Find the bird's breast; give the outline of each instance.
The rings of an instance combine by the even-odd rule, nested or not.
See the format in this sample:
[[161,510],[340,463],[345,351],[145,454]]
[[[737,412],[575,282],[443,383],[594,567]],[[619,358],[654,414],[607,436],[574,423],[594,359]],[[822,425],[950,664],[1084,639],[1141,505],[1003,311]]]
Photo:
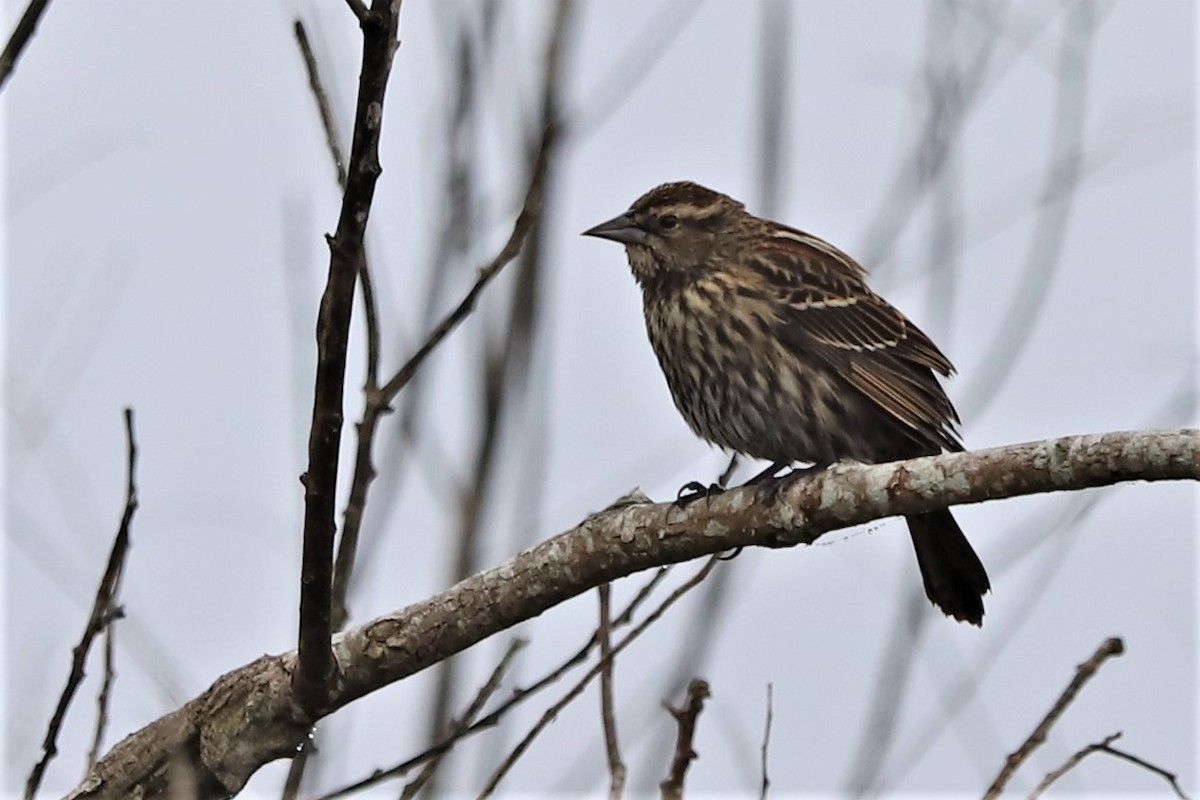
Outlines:
[[726,288],[719,280],[700,280],[671,293],[645,293],[644,304],[647,332],[678,410],[695,433],[718,446],[755,457],[779,461],[819,461],[828,448],[821,442],[822,418],[828,416],[831,384],[828,376],[808,368],[778,338],[770,306]]

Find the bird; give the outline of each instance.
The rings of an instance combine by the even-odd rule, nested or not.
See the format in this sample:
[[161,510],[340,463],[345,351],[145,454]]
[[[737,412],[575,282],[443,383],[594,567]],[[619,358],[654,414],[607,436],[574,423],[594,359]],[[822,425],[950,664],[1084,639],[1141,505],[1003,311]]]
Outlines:
[[[626,212],[583,232],[624,246],[633,277],[641,289],[646,330],[676,407],[694,434],[723,449],[773,464],[761,478],[802,461],[819,468],[843,461],[882,463],[964,449],[957,432],[959,417],[938,378],[953,375],[953,363],[912,321],[867,286],[867,270],[842,250],[811,234],[750,213],[741,202],[692,181],[665,183],[643,194]],[[990,583],[984,566],[948,508],[906,516],[926,595],[945,615],[981,627]]]

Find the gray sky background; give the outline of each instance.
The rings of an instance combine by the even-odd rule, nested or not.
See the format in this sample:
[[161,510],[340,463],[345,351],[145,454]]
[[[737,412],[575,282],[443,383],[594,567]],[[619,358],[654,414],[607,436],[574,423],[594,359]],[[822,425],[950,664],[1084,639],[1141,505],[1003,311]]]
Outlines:
[[[118,676],[109,743],[201,692],[219,675],[260,655],[294,647],[304,452],[311,400],[312,328],[340,198],[290,27],[295,15],[306,20],[347,136],[359,57],[358,32],[343,2],[158,2],[57,0],[5,90],[6,265],[5,791],[23,783],[62,683],[124,502],[123,405],[137,410],[140,497],[118,631]],[[921,198],[897,240],[867,263],[875,286],[941,343],[960,371],[949,387],[971,448],[1075,433],[1195,424],[1195,7],[1184,0],[1098,1],[1083,129],[1083,171],[1058,260],[1030,269],[1053,140],[1056,76],[1070,3],[958,3],[958,38],[938,51],[964,61],[990,36],[995,50],[952,157],[959,248],[949,265],[931,265],[934,204]],[[635,485],[663,500],[689,479],[712,480],[726,458],[693,438],[675,412],[643,331],[638,292],[618,247],[577,236],[663,180],[694,179],[761,207],[756,165],[760,2],[584,0],[575,19],[567,62],[566,113],[581,126],[565,147],[551,194],[544,296],[529,402],[507,418],[500,498],[486,513],[485,565],[573,525]],[[880,784],[886,792],[979,794],[1101,640],[1122,635],[1128,649],[1085,690],[1017,784],[1028,789],[1073,751],[1122,730],[1122,746],[1197,787],[1196,489],[1163,484],[986,504],[955,512],[993,576],[983,631],[941,620],[931,608]],[[887,644],[919,579],[903,524],[895,520],[831,535],[814,548],[744,553],[731,563],[728,603],[714,616],[690,597],[621,658],[616,675],[622,739],[634,789],[655,789],[674,728],[660,706],[688,631],[714,625],[717,645],[692,671],[712,684],[688,787],[716,793],[756,793],[765,686],[773,683],[772,791],[837,795],[849,784]],[[927,40],[934,1],[814,0],[792,4],[779,218],[868,258],[892,187],[928,113]],[[386,327],[384,370],[397,366],[423,334],[425,282],[438,224],[452,22],[474,3],[407,0],[388,100],[370,251]],[[356,623],[444,588],[457,500],[447,486],[466,472],[477,424],[477,346],[496,331],[511,282],[502,276],[475,314],[427,364],[420,452],[375,517],[352,606]],[[548,2],[502,2],[495,58],[480,80],[482,205],[468,245],[471,265],[486,261],[507,235],[519,200],[519,146],[536,88]],[[313,788],[332,788],[420,750],[431,678],[420,674],[330,719]],[[602,791],[607,782],[594,692],[564,712],[502,786],[512,792]],[[531,641],[512,680],[525,683],[581,645],[595,625],[595,597],[588,594],[522,627]],[[496,737],[481,737],[452,761],[451,787],[472,793],[548,701],[533,701]],[[1163,794],[1162,782],[1127,765],[1095,757],[1063,783],[1073,790]],[[47,786],[64,791],[78,780],[94,711],[91,683],[78,698]],[[489,672],[507,639],[478,645],[465,659],[472,688]],[[995,343],[1028,336],[994,393]],[[254,796],[277,796],[286,763],[255,776]],[[450,275],[445,309],[473,280],[470,265]],[[985,6],[1008,8],[1000,27],[988,28]],[[357,338],[348,387],[361,385]],[[957,686],[974,690],[947,720]],[[638,575],[615,588],[626,599],[645,578]],[[395,441],[386,421],[380,451]]]

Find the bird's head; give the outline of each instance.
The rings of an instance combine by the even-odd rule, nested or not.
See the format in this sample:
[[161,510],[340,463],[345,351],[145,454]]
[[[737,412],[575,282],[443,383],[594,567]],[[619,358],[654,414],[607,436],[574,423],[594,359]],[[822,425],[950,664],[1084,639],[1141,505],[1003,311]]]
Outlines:
[[727,249],[735,249],[752,218],[741,203],[725,195],[691,182],[676,182],[658,186],[640,197],[627,212],[585,231],[583,235],[607,239],[625,245],[630,264],[636,278],[643,285],[671,274],[701,272]]

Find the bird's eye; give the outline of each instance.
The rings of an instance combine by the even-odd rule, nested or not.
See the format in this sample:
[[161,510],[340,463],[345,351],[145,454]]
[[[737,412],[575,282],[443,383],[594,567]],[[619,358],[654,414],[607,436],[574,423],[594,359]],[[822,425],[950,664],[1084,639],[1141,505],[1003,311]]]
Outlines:
[[659,224],[663,230],[671,230],[677,227],[679,223],[678,217],[673,215],[666,215],[660,219]]

